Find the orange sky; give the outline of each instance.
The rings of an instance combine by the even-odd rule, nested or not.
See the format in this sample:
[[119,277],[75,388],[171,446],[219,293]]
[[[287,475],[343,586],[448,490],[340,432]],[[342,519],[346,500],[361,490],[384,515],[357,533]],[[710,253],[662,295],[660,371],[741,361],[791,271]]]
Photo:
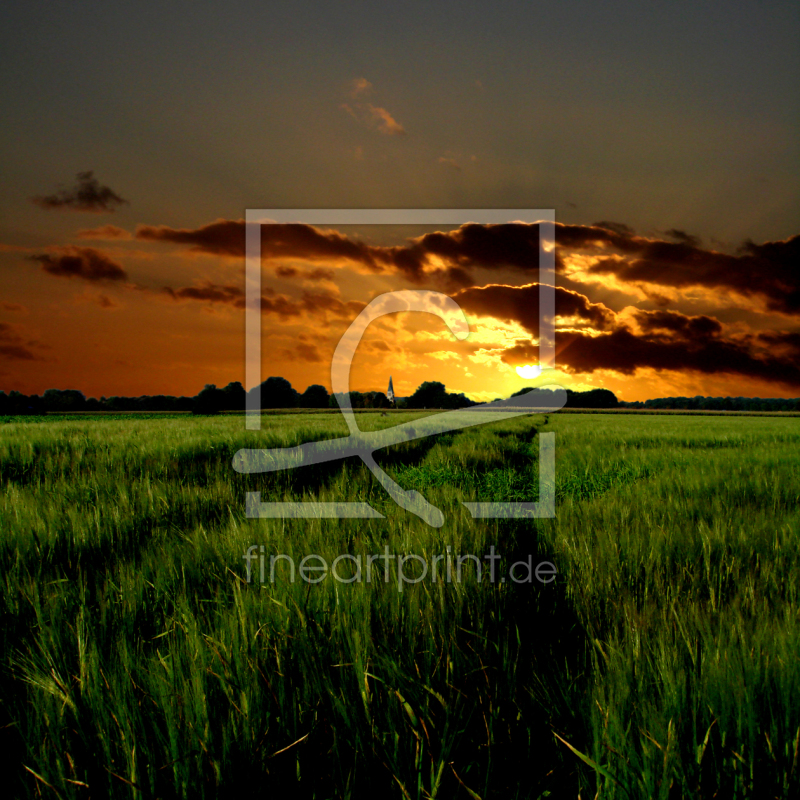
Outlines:
[[[382,292],[408,288],[440,290],[455,298],[467,314],[472,334],[457,342],[442,322],[428,315],[401,314],[372,323],[353,361],[351,389],[384,390],[391,374],[398,397],[409,395],[423,380],[439,380],[452,390],[483,401],[534,384],[519,377],[515,367],[538,363],[538,226],[516,223],[455,227],[334,229],[301,225],[263,227],[263,376],[285,376],[300,392],[313,382],[330,387],[330,358],[339,338],[365,303]],[[2,303],[4,359],[0,387],[38,394],[48,388],[77,388],[88,395],[195,394],[206,383],[244,382],[244,222],[224,219],[193,228],[111,226],[104,224],[77,228],[58,245],[6,248],[2,256],[15,271],[14,286]],[[723,254],[676,230],[660,238],[639,236],[617,223],[591,226],[557,224],[557,369],[547,380],[578,390],[604,386],[627,401],[678,395],[791,397],[800,395],[798,358],[796,263],[799,239],[751,246],[747,252]],[[80,223],[84,217],[71,211],[68,218]]]
[[[141,0],[134,13],[119,3],[31,3],[0,4],[0,103],[8,112],[0,129],[4,168],[0,191],[0,391],[78,388],[87,395],[196,394],[206,383],[244,382],[244,219],[247,209],[552,209],[557,223],[557,374],[550,378],[572,388],[606,387],[627,401],[674,395],[800,397],[800,255],[797,236],[800,222],[800,7],[795,3],[691,3],[680,9],[630,0],[472,3],[310,3],[167,4]],[[431,378],[478,399],[509,394],[527,385],[515,367],[537,362],[537,281],[530,229],[523,226],[452,229],[399,227],[285,230],[265,243],[263,376],[283,375],[301,392],[311,383],[329,384],[330,356],[339,337],[364,304],[379,293],[402,288],[438,290],[458,300],[471,322],[471,336],[457,343],[432,316],[384,320],[368,333],[354,361],[352,389],[385,390],[390,374],[401,397]]]

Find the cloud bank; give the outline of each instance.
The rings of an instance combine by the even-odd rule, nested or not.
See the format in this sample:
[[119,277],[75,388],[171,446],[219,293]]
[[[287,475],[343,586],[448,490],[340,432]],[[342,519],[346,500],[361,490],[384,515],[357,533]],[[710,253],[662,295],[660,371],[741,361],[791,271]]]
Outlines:
[[56,193],[31,198],[32,202],[46,210],[68,210],[93,213],[111,213],[116,211],[117,207],[129,203],[109,187],[100,184],[91,171],[77,173],[76,185],[70,189],[63,189]]

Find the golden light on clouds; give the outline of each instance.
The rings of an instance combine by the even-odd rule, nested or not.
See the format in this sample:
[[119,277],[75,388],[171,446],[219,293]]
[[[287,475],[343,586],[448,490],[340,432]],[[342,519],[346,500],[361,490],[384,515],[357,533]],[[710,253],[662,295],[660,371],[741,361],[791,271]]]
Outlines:
[[[557,370],[538,362],[538,287],[528,269],[528,251],[539,244],[518,226],[467,226],[456,231],[430,231],[421,237],[417,228],[365,241],[360,233],[300,225],[271,230],[266,240],[261,304],[266,340],[264,374],[284,376],[298,388],[326,382],[332,348],[368,299],[389,291],[426,286],[450,294],[467,316],[471,334],[458,342],[441,319],[414,312],[400,312],[373,324],[354,359],[350,388],[359,391],[380,390],[393,373],[398,396],[408,396],[424,381],[434,379],[475,399],[502,396],[552,379],[577,391],[604,386],[626,400],[724,390],[733,395],[796,391],[798,334],[734,313],[732,302],[749,311],[769,309],[775,326],[784,324],[775,314],[796,315],[792,293],[780,289],[793,286],[791,268],[799,239],[748,246],[744,255],[728,256],[668,241],[646,242],[606,230],[622,252],[586,253],[599,228],[560,225],[562,271],[556,286]],[[20,291],[11,304],[33,308],[28,342],[47,342],[48,354],[20,348],[12,329],[0,343],[15,360],[7,385],[40,391],[67,381],[92,394],[139,393],[144,366],[134,370],[139,343],[125,337],[155,315],[152,340],[206,336],[196,382],[242,380],[236,368],[243,347],[236,318],[244,309],[244,290],[234,261],[244,256],[244,221],[219,219],[194,229],[137,225],[135,242],[112,226],[80,231],[75,240],[106,237],[102,250],[74,245],[15,246],[7,258],[17,260]],[[155,344],[147,352],[160,352],[159,393],[195,393],[185,354]],[[64,289],[74,295],[72,303],[60,303],[61,314],[73,315],[71,335],[47,316],[47,304],[63,301]],[[103,328],[103,341],[116,343],[108,353],[95,346],[96,362],[89,364],[89,334]],[[740,298],[753,283],[745,280],[754,269],[760,277],[759,296]],[[82,371],[71,366],[68,351],[82,352]],[[90,313],[95,327],[85,325]]]

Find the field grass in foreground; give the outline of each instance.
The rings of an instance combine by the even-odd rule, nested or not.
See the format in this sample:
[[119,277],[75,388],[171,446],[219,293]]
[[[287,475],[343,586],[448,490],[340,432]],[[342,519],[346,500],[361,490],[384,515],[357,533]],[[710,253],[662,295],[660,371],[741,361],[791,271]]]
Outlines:
[[[360,462],[334,463],[268,475],[237,475],[230,458],[240,448],[286,446],[347,433],[341,418],[328,415],[270,416],[261,432],[245,432],[242,417],[72,418],[9,421],[0,427],[2,609],[0,697],[0,747],[19,768],[5,775],[6,791],[20,797],[207,797],[286,793],[295,798],[520,798],[552,797],[651,798],[792,798],[800,794],[800,549],[800,422],[795,418],[557,415],[519,418],[390,448],[379,457],[380,464],[407,489],[417,489],[446,514],[445,526],[435,530],[394,506]],[[393,566],[388,580],[290,582],[285,563],[277,564],[275,583],[246,582],[242,555],[251,544],[296,558],[389,553],[422,555],[499,553],[498,577],[518,560],[553,561],[559,572],[554,583],[491,581],[468,561],[459,580],[398,584]],[[536,500],[538,435],[541,431],[556,431],[557,518],[550,520],[472,520],[460,500]],[[266,499],[366,500],[387,516],[382,520],[247,520],[244,493],[257,490]],[[361,428],[374,429],[419,415],[359,414]]]

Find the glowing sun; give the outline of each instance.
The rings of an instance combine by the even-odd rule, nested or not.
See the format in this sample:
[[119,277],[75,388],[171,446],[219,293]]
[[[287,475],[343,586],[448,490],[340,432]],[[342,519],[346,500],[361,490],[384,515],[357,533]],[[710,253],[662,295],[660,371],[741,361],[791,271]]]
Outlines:
[[538,365],[525,365],[521,366],[517,366],[516,369],[517,374],[522,378],[528,380],[538,377],[541,373],[541,367]]

